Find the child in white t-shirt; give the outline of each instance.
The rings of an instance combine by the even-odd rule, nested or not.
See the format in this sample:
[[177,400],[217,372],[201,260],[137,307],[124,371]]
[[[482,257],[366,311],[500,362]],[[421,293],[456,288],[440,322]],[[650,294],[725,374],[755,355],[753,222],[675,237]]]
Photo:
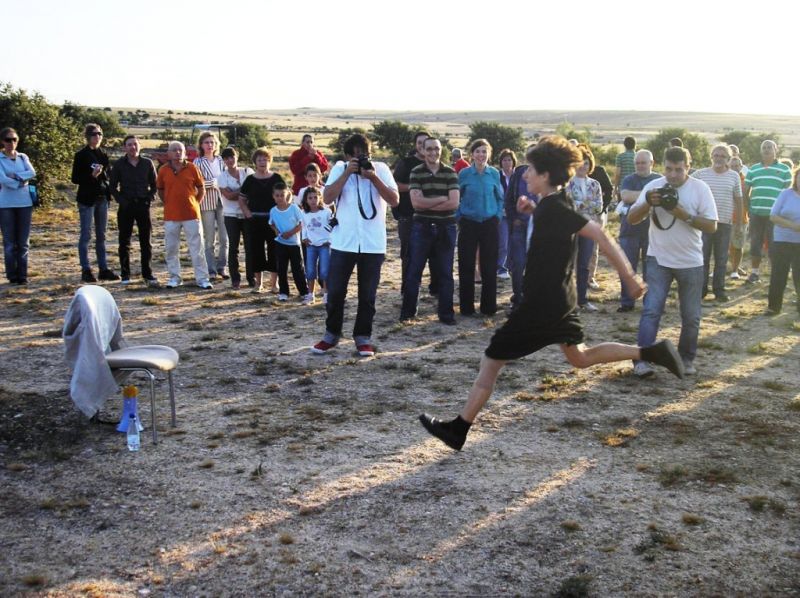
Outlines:
[[323,304],[327,303],[326,281],[328,276],[330,257],[330,238],[332,214],[330,209],[323,202],[322,190],[318,187],[309,186],[301,193],[301,206],[303,210],[303,217],[302,240],[306,250],[306,277],[312,304],[315,300],[315,288],[317,277],[321,282],[321,289],[323,293]]

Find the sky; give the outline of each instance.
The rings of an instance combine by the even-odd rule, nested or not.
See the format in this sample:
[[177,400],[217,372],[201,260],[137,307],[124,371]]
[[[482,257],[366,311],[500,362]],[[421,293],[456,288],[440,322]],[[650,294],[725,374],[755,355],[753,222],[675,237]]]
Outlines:
[[8,49],[0,65],[0,81],[41,93],[53,102],[70,101],[88,106],[223,111],[297,108],[302,107],[429,111],[516,110],[651,110],[800,115],[796,77],[798,2],[774,3],[766,10],[700,0],[573,2],[414,0],[358,2],[211,0],[142,2],[111,0],[7,0],[1,15]]

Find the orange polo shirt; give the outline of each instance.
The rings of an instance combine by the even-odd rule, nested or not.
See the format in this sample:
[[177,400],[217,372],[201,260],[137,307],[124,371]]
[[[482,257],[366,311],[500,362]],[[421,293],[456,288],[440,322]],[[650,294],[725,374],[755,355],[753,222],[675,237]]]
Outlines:
[[162,194],[164,206],[164,221],[172,221],[199,220],[201,216],[199,202],[197,196],[197,187],[203,187],[204,179],[195,165],[187,162],[184,168],[176,175],[169,163],[163,165],[158,172],[157,181],[157,188]]

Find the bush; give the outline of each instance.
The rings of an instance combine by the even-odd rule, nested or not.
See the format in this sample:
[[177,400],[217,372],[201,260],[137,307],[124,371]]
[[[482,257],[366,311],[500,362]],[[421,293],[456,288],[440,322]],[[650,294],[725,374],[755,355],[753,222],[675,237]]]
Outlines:
[[22,89],[16,89],[9,84],[3,84],[0,88],[0,127],[10,126],[17,130],[20,136],[19,151],[28,155],[37,173],[38,188],[43,202],[52,201],[56,196],[55,182],[69,178],[74,150],[82,145],[82,136],[74,122],[61,114],[57,106],[48,102],[43,96],[35,92],[31,94]]
[[692,167],[697,168],[708,166],[710,163],[710,145],[706,138],[682,128],[670,128],[660,130],[657,135],[645,143],[645,148],[652,152],[656,164],[662,164],[664,151],[668,147],[670,138],[678,137],[682,139],[684,147],[689,150],[692,158]]
[[470,134],[467,149],[472,141],[481,138],[487,139],[493,148],[493,162],[496,162],[501,150],[507,148],[513,150],[518,156],[525,150],[525,142],[522,129],[508,126],[492,121],[477,121],[470,124]]
[[760,146],[763,141],[769,139],[773,140],[780,146],[780,139],[778,134],[773,132],[769,133],[751,133],[743,131],[735,130],[721,136],[720,141],[724,143],[736,145],[740,150],[740,154],[745,164],[749,165],[757,163],[761,161]]
[[[257,147],[271,147],[271,142],[268,130],[264,125],[245,123],[241,123],[231,126],[232,130],[223,133],[222,147],[225,147],[226,143],[231,143],[235,145],[240,156],[248,160]],[[225,139],[229,134],[233,138]]]
[[417,130],[398,120],[385,120],[373,125],[373,137],[378,146],[383,149],[388,150],[395,156],[399,158],[405,156],[410,150],[414,149],[414,136]]
[[121,126],[117,115],[98,108],[89,108],[76,104],[65,102],[59,110],[61,115],[73,121],[77,129],[82,132],[86,124],[91,123],[96,123],[102,128],[104,135],[104,141],[114,137],[123,137],[126,133],[125,129]]
[[358,133],[367,136],[367,131],[360,127],[348,127],[338,131],[337,136],[330,141],[329,147],[334,153],[333,159],[338,160],[343,159],[344,155],[343,148],[344,143],[354,134]]

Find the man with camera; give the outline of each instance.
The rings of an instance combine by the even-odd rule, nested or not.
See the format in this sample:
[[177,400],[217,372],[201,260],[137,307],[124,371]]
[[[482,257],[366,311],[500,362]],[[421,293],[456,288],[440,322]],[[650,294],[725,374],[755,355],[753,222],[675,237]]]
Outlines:
[[[681,147],[671,147],[664,152],[664,176],[647,183],[626,217],[630,225],[637,225],[650,215],[649,240],[646,264],[647,293],[644,298],[638,337],[639,347],[654,345],[669,290],[673,280],[677,281],[682,325],[678,348],[685,367],[685,373],[691,375],[697,373],[693,363],[696,355],[701,313],[702,290],[704,281],[702,233],[714,234],[717,226],[717,210],[711,190],[705,182],[689,177],[691,158],[689,151]],[[654,370],[645,360],[634,363],[634,374],[641,378],[653,376]]]
[[374,355],[375,349],[371,340],[377,290],[386,250],[386,206],[397,206],[399,199],[398,190],[390,169],[385,163],[370,161],[371,142],[363,135],[354,133],[344,144],[345,162],[338,162],[331,170],[323,195],[324,204],[336,203],[336,219],[332,221],[330,266],[327,284],[328,290],[326,329],[323,339],[313,346],[312,353],[324,354],[337,345],[341,337],[347,287],[354,268],[358,267],[358,305],[353,335],[358,355],[366,357]]

